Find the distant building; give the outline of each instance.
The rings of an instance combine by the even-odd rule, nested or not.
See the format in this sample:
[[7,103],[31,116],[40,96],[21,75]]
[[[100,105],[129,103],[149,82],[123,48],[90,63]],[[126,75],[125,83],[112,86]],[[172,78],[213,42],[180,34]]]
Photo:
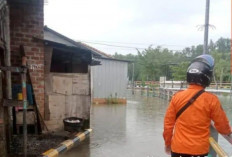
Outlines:
[[130,62],[123,60],[119,60],[111,58],[102,58],[104,57],[97,59],[101,62],[101,66],[94,66],[91,68],[91,72],[93,80],[93,103],[121,103],[126,104],[126,91],[128,80],[128,63]]

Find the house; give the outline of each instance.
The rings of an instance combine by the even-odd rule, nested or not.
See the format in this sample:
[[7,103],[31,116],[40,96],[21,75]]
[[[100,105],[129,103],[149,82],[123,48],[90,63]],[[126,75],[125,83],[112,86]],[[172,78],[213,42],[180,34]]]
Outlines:
[[92,98],[92,103],[98,104],[111,103],[119,103],[126,104],[126,89],[128,81],[128,64],[131,62],[125,60],[115,59],[103,52],[84,43],[78,42],[75,41],[45,26],[44,31],[44,33],[45,39],[50,41],[57,42],[71,46],[76,47],[80,47],[83,49],[88,50],[92,52],[92,58],[95,60],[92,62],[98,62],[97,66],[91,66],[91,78],[92,86],[91,84]]
[[[44,12],[43,10],[44,4],[43,0],[0,0],[0,81],[0,141],[0,156],[5,157],[7,153],[12,134],[16,134],[25,129],[22,125],[24,112],[28,113],[25,115],[27,132],[29,124],[35,126],[35,130],[40,122],[42,129],[45,125],[52,131],[63,129],[63,118],[71,116],[76,116],[85,119],[84,128],[88,128],[89,124],[91,97],[90,86],[90,65],[100,64],[92,59],[92,51],[64,43],[56,42],[44,39]],[[22,101],[22,94],[25,89],[25,85],[32,90],[27,90],[27,102]],[[27,65],[22,67],[22,65],[26,59]],[[26,78],[26,82],[22,82],[24,75]],[[28,96],[33,99],[28,100]],[[26,74],[24,72],[26,68]]]
[[[27,130],[28,124],[36,127],[41,126],[43,130],[46,125],[50,131],[54,131],[63,129],[63,120],[65,117],[76,116],[85,119],[84,128],[89,128],[91,99],[93,89],[91,85],[94,83],[92,74],[97,76],[90,66],[99,65],[102,60],[117,63],[117,61],[102,53],[97,50],[79,42],[74,41],[48,28],[44,27],[44,0],[0,0],[0,81],[0,144],[0,156],[6,157],[7,152],[7,148],[11,142],[12,134],[16,134],[18,130],[23,129]],[[25,90],[27,89],[27,101],[22,101],[22,94]],[[26,113],[24,117],[28,123],[22,127],[24,111]],[[112,92],[112,96],[122,97],[118,92]],[[123,77],[126,76],[125,64]],[[109,77],[109,75],[116,76],[109,73],[104,76]],[[22,78],[26,78],[26,82],[22,81]],[[24,63],[26,59],[27,63],[25,67]],[[117,75],[121,75],[119,72]],[[114,82],[114,80],[108,82]]]
[[90,113],[91,95],[91,76],[90,65],[96,64],[92,58],[92,51],[88,50],[83,47],[78,43],[74,42],[66,37],[52,30],[47,27],[44,27],[44,38],[45,68],[45,113],[44,118],[46,123],[49,130],[56,130],[63,129],[63,119],[69,117],[78,117],[84,119],[84,127],[89,128]]

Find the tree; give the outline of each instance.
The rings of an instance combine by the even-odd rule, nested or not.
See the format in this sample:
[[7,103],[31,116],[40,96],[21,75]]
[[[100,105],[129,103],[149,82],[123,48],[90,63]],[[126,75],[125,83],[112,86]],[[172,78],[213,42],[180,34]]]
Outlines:
[[173,79],[176,80],[181,81],[185,81],[186,79],[186,75],[187,69],[189,65],[189,62],[183,62],[177,65],[178,66],[173,66],[171,67],[172,71]]
[[223,82],[229,82],[231,78],[230,73],[230,48],[231,44],[230,39],[222,38],[220,38],[214,45],[214,50],[213,48],[210,52],[210,54],[214,57],[215,61],[214,73],[216,81],[220,83],[221,86]]
[[[203,45],[197,45],[195,46],[187,47],[180,51],[175,53],[167,49],[164,49],[159,46],[155,48],[149,47],[143,51],[138,51],[138,55],[127,54],[129,55],[122,55],[115,53],[114,57],[118,59],[124,59],[129,60],[134,62],[134,79],[139,81],[144,80],[159,80],[160,76],[165,76],[169,79],[180,80],[186,80],[186,76],[187,68],[190,62],[196,57],[203,53]],[[214,70],[215,76],[215,80],[219,81],[220,83],[225,82],[229,82],[231,78],[230,71],[230,39],[224,38],[220,38],[218,41],[214,42],[211,40],[209,44],[209,53],[214,57],[215,61],[215,66]],[[132,64],[129,64],[128,71],[130,81],[132,78],[132,74],[133,68]]]
[[147,77],[149,81],[150,80],[160,80],[158,79],[162,76],[166,76],[168,70],[166,66],[168,63],[172,63],[173,57],[173,53],[167,49],[163,49],[160,47],[158,47],[154,49],[150,47],[149,48],[141,52],[138,52],[139,59],[139,63],[141,66],[143,77]]

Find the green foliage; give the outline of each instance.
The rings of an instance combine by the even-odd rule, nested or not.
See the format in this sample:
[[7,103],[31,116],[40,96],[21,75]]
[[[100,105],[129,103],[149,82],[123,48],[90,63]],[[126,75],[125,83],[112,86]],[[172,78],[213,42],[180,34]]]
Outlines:
[[215,61],[215,65],[214,72],[216,81],[220,83],[225,82],[230,82],[231,77],[230,72],[230,58],[231,60],[230,53],[230,39],[227,39],[221,38],[215,43],[213,43],[214,47],[211,49],[210,54],[214,57]]
[[[186,74],[187,68],[193,58],[202,54],[203,52],[203,45],[198,45],[196,46],[187,47],[181,51],[175,53],[167,49],[164,49],[160,47],[153,48],[149,47],[142,52],[138,51],[137,55],[127,54],[129,55],[122,55],[115,53],[114,57],[118,59],[124,59],[128,60],[133,61],[134,65],[134,80],[143,81],[152,81],[150,80],[158,81],[161,76],[166,76],[167,80],[186,80]],[[215,80],[220,83],[225,82],[229,82],[231,78],[230,71],[230,48],[231,44],[230,39],[221,38],[214,43],[211,39],[209,46],[209,52],[215,59],[215,66],[214,70],[215,76]],[[129,80],[132,80],[133,72],[133,64],[129,64],[128,70],[129,76]]]
[[171,68],[173,73],[173,80],[185,81],[186,79],[186,75],[187,69],[189,65],[189,62],[183,62],[181,63],[176,66],[172,66]]
[[172,63],[172,56],[173,56],[172,52],[167,49],[161,49],[161,47],[156,47],[158,48],[153,49],[149,47],[148,49],[142,52],[138,52],[139,62],[139,63],[141,66],[142,73],[146,80],[159,80],[160,75],[161,76],[165,76],[168,72],[168,65]]

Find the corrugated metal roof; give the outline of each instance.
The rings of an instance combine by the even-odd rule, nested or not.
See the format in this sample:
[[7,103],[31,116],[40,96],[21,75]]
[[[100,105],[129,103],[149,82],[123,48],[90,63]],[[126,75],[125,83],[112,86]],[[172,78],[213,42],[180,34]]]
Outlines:
[[71,46],[75,47],[77,46],[68,41],[61,38],[58,38],[57,35],[56,35],[53,33],[49,31],[44,31],[44,39],[50,41],[62,44],[67,46]]
[[84,49],[91,51],[94,55],[99,56],[110,57],[108,56],[104,53],[86,44],[80,43],[82,42],[77,42],[57,32],[51,29],[46,26],[44,28],[44,40],[50,41],[62,44],[68,46],[76,47]]
[[46,26],[44,28],[44,40],[50,41],[62,44],[68,46],[79,47],[83,46],[81,44],[61,34],[51,29]]
[[108,60],[118,61],[123,62],[130,62],[132,61],[116,59],[113,58],[109,55],[101,51],[86,44],[85,43],[77,42],[55,31],[51,29],[46,26],[44,28],[44,40],[52,42],[61,44],[67,46],[72,47],[76,47],[90,51],[95,55],[93,57],[97,59],[98,58]]
[[111,58],[99,57],[95,57],[95,59],[100,59],[109,60],[123,62],[132,63],[133,61],[126,60],[120,59]]
[[89,48],[94,51],[101,55],[102,57],[111,58],[113,58],[111,56],[99,50],[88,45],[84,43],[80,43],[82,44],[88,48]]

